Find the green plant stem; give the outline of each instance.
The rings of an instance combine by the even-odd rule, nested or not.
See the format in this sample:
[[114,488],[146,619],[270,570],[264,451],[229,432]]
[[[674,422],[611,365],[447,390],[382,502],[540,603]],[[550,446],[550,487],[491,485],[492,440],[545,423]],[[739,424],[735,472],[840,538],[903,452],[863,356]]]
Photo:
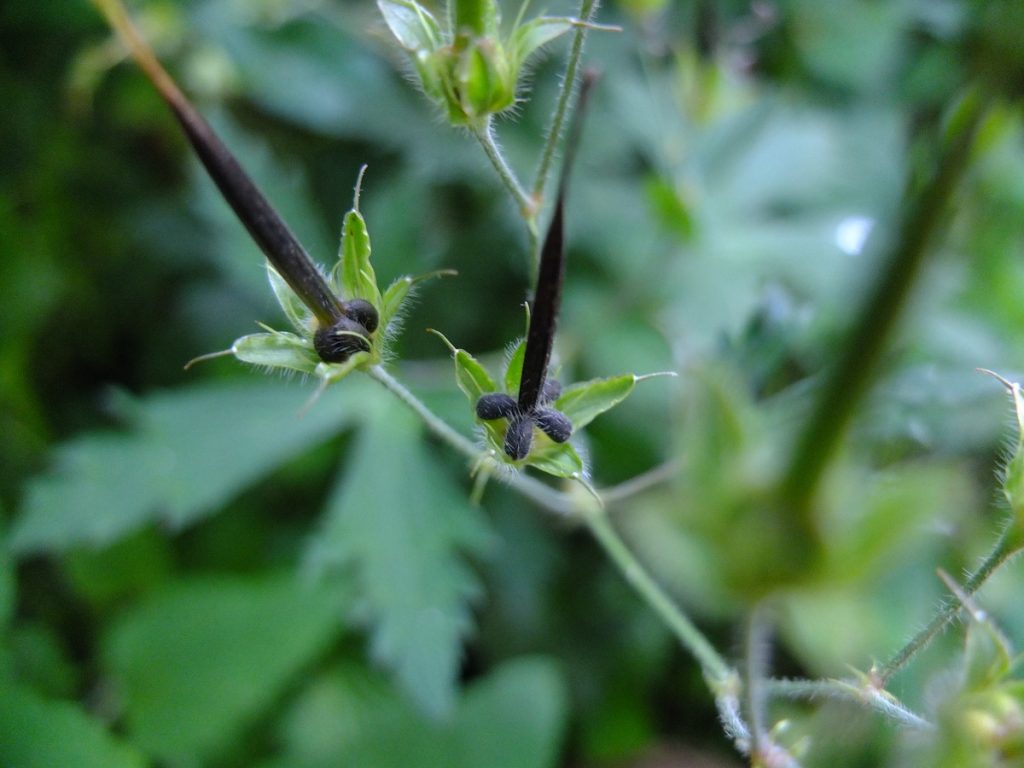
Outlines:
[[601,490],[600,495],[605,505],[610,506],[621,502],[670,480],[679,474],[682,464],[681,460],[674,459],[665,462],[641,474],[635,476],[617,485]]
[[735,673],[708,640],[656,582],[625,544],[603,510],[596,510],[583,516],[584,523],[626,580],[672,631],[680,642],[698,661],[712,688],[716,690],[735,677]]
[[[560,139],[572,94],[576,86],[579,66],[587,31],[587,27],[596,11],[598,6],[597,0],[582,0],[579,17],[583,23],[575,29],[572,42],[560,91],[548,130],[536,173],[532,191],[532,196],[535,206],[539,208],[542,202],[545,188],[558,143]],[[538,258],[534,252],[534,259]]]
[[743,700],[744,710],[750,733],[749,746],[751,755],[760,755],[766,735],[764,727],[764,703],[763,688],[767,631],[763,604],[756,604],[750,611],[747,619],[744,646],[744,659]]
[[806,532],[814,530],[810,510],[812,497],[854,413],[874,376],[886,347],[917,278],[929,246],[947,217],[948,202],[967,166],[976,133],[986,111],[987,102],[976,93],[970,93],[960,106],[955,126],[940,148],[935,172],[905,204],[897,232],[879,276],[869,293],[851,332],[843,344],[840,358],[820,389],[814,409],[796,443],[781,483],[783,501],[792,509],[799,528]]
[[473,127],[471,130],[498,174],[502,182],[512,195],[528,228],[535,231],[536,225],[537,207],[535,202],[526,192],[521,183],[504,156],[494,137],[492,119],[489,117],[483,127]]
[[850,701],[867,706],[897,723],[918,730],[932,730],[933,724],[908,708],[888,692],[863,685],[858,685],[855,681],[833,680],[770,679],[764,681],[765,693],[777,697],[796,699],[819,699],[824,698]]
[[[927,625],[910,639],[886,664],[872,671],[874,677],[882,687],[917,654],[930,644],[945,628],[955,620],[963,606],[959,600],[953,599],[947,601]],[[1011,526],[1006,525],[996,544],[980,565],[969,577],[962,587],[965,594],[969,596],[977,592],[997,569],[1021,551],[1011,541]]]

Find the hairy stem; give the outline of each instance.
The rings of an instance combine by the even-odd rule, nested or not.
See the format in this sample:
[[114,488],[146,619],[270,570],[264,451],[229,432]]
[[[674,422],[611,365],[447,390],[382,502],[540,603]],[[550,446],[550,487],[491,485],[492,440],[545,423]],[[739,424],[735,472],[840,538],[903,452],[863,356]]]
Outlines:
[[535,201],[527,194],[515,173],[505,158],[495,139],[493,129],[493,121],[489,117],[484,127],[475,127],[471,129],[473,134],[480,144],[501,180],[513,197],[527,226],[534,234],[535,240],[537,208]]
[[841,356],[821,387],[814,409],[796,443],[781,483],[783,499],[792,510],[801,530],[812,531],[811,500],[828,465],[875,374],[885,350],[919,275],[928,249],[947,217],[948,203],[967,166],[976,133],[986,111],[986,101],[973,92],[960,105],[955,124],[939,148],[935,171],[905,203],[897,231],[877,280],[868,294],[853,328],[842,346]]
[[851,681],[829,679],[823,680],[788,679],[770,679],[764,681],[765,693],[773,696],[794,699],[829,699],[850,701],[864,705],[885,716],[897,723],[918,730],[929,730],[933,728],[933,724],[911,710],[888,692]]
[[[947,601],[929,623],[909,640],[887,663],[872,671],[880,686],[884,686],[898,672],[919,652],[925,648],[955,620],[963,606],[959,599],[952,599]],[[1011,527],[1007,525],[996,544],[980,565],[969,577],[962,588],[966,595],[970,596],[977,592],[997,569],[1021,551],[1011,543]]]
[[535,205],[539,207],[542,200],[549,173],[562,132],[573,90],[575,89],[579,66],[587,31],[587,26],[592,20],[598,6],[597,0],[582,0],[579,16],[581,23],[575,30],[561,85],[560,91],[548,130],[532,189],[532,197]]
[[603,510],[598,510],[584,516],[584,522],[610,559],[637,593],[655,612],[672,631],[683,646],[696,658],[713,689],[722,686],[735,677],[735,673],[708,640],[667,594],[625,544]]

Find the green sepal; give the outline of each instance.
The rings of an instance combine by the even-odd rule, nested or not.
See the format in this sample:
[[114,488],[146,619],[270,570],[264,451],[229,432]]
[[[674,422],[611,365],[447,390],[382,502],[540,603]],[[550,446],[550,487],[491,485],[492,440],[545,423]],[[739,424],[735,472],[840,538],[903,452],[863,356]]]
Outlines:
[[632,374],[628,374],[615,377],[592,380],[571,385],[565,389],[553,406],[562,412],[571,422],[575,431],[585,427],[599,415],[623,401],[633,390],[640,378]]
[[370,258],[371,254],[371,245],[365,221],[356,207],[345,214],[339,258],[332,280],[346,299],[361,298],[371,302],[380,314],[382,308],[381,297]]
[[240,361],[270,368],[281,368],[294,370],[311,375],[321,363],[315,352],[303,338],[291,333],[274,331],[269,333],[250,334],[237,339],[231,347],[231,354]]
[[319,360],[314,372],[317,378],[321,380],[324,387],[332,383],[339,381],[365,363],[373,359],[369,352],[358,352],[342,363],[326,363]]
[[520,339],[512,350],[508,357],[504,377],[504,381],[505,391],[509,393],[514,397],[517,395],[521,380],[522,374],[522,368],[525,355],[525,339]]
[[540,17],[520,25],[514,31],[510,39],[509,47],[515,71],[518,71],[531,55],[543,46],[564,34],[573,28],[575,20],[567,18]]
[[583,461],[573,446],[569,443],[555,443],[535,429],[535,446],[523,463],[551,475],[562,478],[571,479],[582,478],[585,473]]
[[438,23],[431,13],[413,0],[377,0],[377,4],[387,25],[401,46],[413,54],[432,52],[442,45],[442,34]]
[[273,292],[278,303],[281,307],[292,326],[301,333],[309,334],[313,326],[314,317],[311,312],[272,265],[268,261],[267,266],[268,278]]
[[465,31],[477,36],[497,35],[500,21],[499,9],[496,0],[449,0],[451,12],[452,26],[452,32],[457,35]]

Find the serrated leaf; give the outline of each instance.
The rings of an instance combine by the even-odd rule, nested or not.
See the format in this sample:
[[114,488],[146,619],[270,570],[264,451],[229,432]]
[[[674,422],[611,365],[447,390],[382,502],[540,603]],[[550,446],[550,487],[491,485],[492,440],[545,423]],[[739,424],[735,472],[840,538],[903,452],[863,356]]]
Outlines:
[[525,352],[525,339],[520,339],[509,355],[505,371],[504,378],[505,391],[515,397],[518,392],[521,381],[523,363]]
[[387,25],[401,46],[411,52],[432,51],[440,46],[442,38],[438,23],[431,13],[413,0],[377,0],[377,4]]
[[550,768],[556,764],[567,716],[567,693],[557,666],[543,658],[527,658],[506,662],[469,686],[451,716],[443,722],[434,721],[413,710],[381,680],[351,665],[337,671],[301,700],[288,719],[290,727],[288,756],[263,768],[315,768],[328,765],[343,765],[349,768]]
[[517,70],[541,47],[567,32],[573,28],[572,20],[563,18],[539,17],[517,27],[512,36],[512,53],[515,64],[513,68]]
[[538,658],[508,662],[469,688],[449,724],[434,725],[409,715],[394,715],[375,729],[367,731],[346,755],[345,764],[359,768],[478,768],[551,768],[555,764],[566,718],[566,692],[558,671],[550,662]]
[[204,763],[227,749],[245,726],[271,705],[300,670],[314,661],[339,634],[341,609],[338,590],[302,584],[291,574],[266,578],[201,578],[179,583],[125,614],[103,641],[103,662],[123,701],[126,727],[133,741],[169,764]]
[[52,768],[56,766],[73,766],[77,768],[142,768],[149,764],[141,753],[111,735],[100,722],[89,716],[79,707],[69,702],[44,699],[31,689],[5,684],[0,687],[0,762],[5,768]]
[[211,513],[252,482],[297,453],[320,444],[356,418],[362,411],[361,403],[378,396],[375,390],[354,381],[327,406],[321,406],[315,415],[299,416],[307,392],[264,380],[258,383],[203,385],[151,396],[136,402],[128,419],[130,428],[123,432],[87,433],[56,448],[52,470],[29,481],[21,513],[10,529],[9,546],[17,553],[63,550],[78,545],[106,546],[149,522],[162,521],[177,529]]
[[323,563],[355,573],[370,630],[372,656],[393,671],[400,684],[423,710],[437,716],[449,711],[454,701],[462,640],[472,626],[470,603],[479,591],[479,582],[462,558],[462,552],[480,552],[489,533],[478,511],[469,506],[464,491],[433,459],[430,451],[421,443],[421,425],[404,410],[394,407],[377,411],[365,427],[349,457],[346,473],[329,499],[327,524],[314,545],[313,555]]
[[549,443],[549,445],[535,452],[531,452],[527,464],[539,470],[557,477],[568,478],[582,477],[584,473],[584,464],[575,449],[570,443]]
[[304,339],[294,334],[283,332],[250,334],[240,338],[232,345],[231,352],[239,361],[271,368],[283,368],[309,374],[314,373],[320,361],[315,352]]
[[637,380],[634,375],[628,374],[616,377],[600,379],[574,384],[566,388],[556,402],[555,407],[569,418],[575,430],[580,430],[590,423],[594,418],[618,404],[631,393]]
[[379,313],[382,308],[380,295],[371,261],[371,248],[369,236],[364,219],[357,210],[350,210],[345,216],[343,226],[340,260],[340,272],[341,292],[346,299],[361,298],[371,302]]
[[312,313],[295,293],[272,265],[268,261],[267,266],[268,278],[273,292],[278,302],[292,326],[301,333],[309,333],[313,326],[314,317]]

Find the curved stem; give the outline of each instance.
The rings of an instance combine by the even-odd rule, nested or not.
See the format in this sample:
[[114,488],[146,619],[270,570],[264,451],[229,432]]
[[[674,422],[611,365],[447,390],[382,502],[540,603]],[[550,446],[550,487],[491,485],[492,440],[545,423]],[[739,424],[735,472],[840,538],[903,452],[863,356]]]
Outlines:
[[735,673],[723,658],[694,624],[678,607],[625,544],[603,511],[595,511],[583,517],[585,524],[626,580],[672,631],[680,642],[698,661],[713,690],[717,690],[735,677]]
[[471,131],[481,145],[500,178],[513,197],[527,226],[534,232],[536,226],[537,206],[524,189],[517,176],[508,163],[496,142],[494,137],[492,121],[489,117],[483,127],[472,127]]
[[538,206],[543,197],[547,180],[564,124],[571,96],[576,84],[578,69],[587,32],[587,27],[597,9],[598,4],[597,0],[582,0],[579,16],[581,23],[575,30],[557,102],[547,134],[533,185],[532,194],[534,204]]

